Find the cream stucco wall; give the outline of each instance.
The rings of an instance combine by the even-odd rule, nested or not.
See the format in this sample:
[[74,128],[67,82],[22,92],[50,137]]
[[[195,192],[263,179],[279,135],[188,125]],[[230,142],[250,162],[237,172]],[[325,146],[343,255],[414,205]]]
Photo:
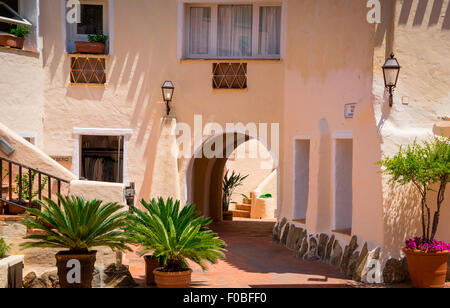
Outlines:
[[[203,123],[216,122],[225,127],[225,123],[280,123],[280,156],[277,163],[280,173],[279,217],[293,218],[294,201],[294,139],[299,138],[311,139],[309,193],[306,226],[311,233],[330,232],[334,229],[334,145],[336,139],[353,138],[353,194],[352,233],[359,236],[360,242],[368,242],[370,247],[383,244],[393,256],[397,255],[405,238],[416,234],[415,198],[408,190],[389,187],[375,162],[397,150],[398,146],[432,134],[437,117],[450,114],[450,82],[449,78],[450,24],[449,0],[439,1],[382,1],[382,23],[376,26],[368,23],[366,2],[359,0],[282,0],[285,10],[283,52],[282,60],[248,60],[248,90],[216,91],[211,89],[212,60],[179,60],[180,41],[179,0],[113,0],[113,52],[107,60],[107,88],[73,87],[69,85],[70,60],[65,51],[62,1],[40,0],[40,28],[42,51],[38,57],[0,49],[0,91],[6,98],[1,101],[2,121],[13,130],[38,131],[39,145],[46,154],[76,157],[74,128],[108,128],[132,130],[128,150],[128,180],[137,183],[138,199],[155,197],[151,191],[155,175],[155,160],[165,107],[161,100],[161,85],[166,80],[172,80],[176,87],[172,110],[178,121],[194,127],[194,114],[203,115]],[[381,66],[392,50],[403,65],[393,108],[388,107],[382,76]],[[210,187],[216,188],[225,159],[196,161],[197,177],[209,187],[201,189],[200,194],[212,193]],[[185,198],[193,159],[179,159],[177,165],[181,199]],[[344,119],[344,105],[357,102],[354,119]],[[450,228],[441,223],[440,238],[450,240]],[[205,209],[205,214],[220,216],[219,209]],[[443,220],[450,218],[450,209],[447,202]],[[217,201],[216,196],[202,196],[203,200]],[[403,104],[407,96],[410,105]]]
[[[200,113],[203,117],[203,123],[217,122],[224,127],[226,123],[245,122],[281,123],[282,114],[281,107],[283,99],[284,61],[248,60],[249,90],[215,91],[211,89],[212,60],[180,60],[177,56],[178,38],[178,1],[142,0],[114,1],[114,50],[107,62],[108,88],[82,88],[69,86],[69,58],[65,52],[63,39],[64,35],[61,18],[55,18],[55,12],[62,12],[61,1],[43,0],[41,4],[41,32],[43,36],[43,58],[45,74],[45,99],[43,124],[45,133],[44,148],[47,153],[54,155],[74,155],[74,144],[73,127],[92,128],[118,128],[133,129],[133,134],[129,139],[128,158],[128,179],[136,183],[139,198],[150,198],[151,184],[161,120],[165,110],[161,95],[161,85],[166,80],[172,80],[176,87],[173,105],[173,112],[178,122],[186,123],[193,127],[194,115]],[[188,161],[180,160],[178,169],[183,170]],[[134,17],[130,23],[130,16]]]
[[[381,149],[384,155],[393,155],[401,145],[411,143],[416,139],[420,141],[432,136],[434,126],[438,121],[438,117],[450,115],[450,37],[450,1],[411,1],[403,0],[385,4],[386,17],[393,16],[390,21],[385,20],[383,25],[378,27],[374,61],[374,82],[373,89],[375,117],[379,127]],[[398,257],[405,238],[421,235],[419,197],[413,188],[401,188],[389,185],[387,178],[383,178],[383,198],[384,218],[383,223],[384,245],[393,257]],[[394,105],[391,110],[387,104],[387,97],[385,93],[381,67],[390,51],[394,52],[402,67],[397,88],[394,94]],[[444,222],[450,218],[450,194],[446,194],[447,201],[443,206],[440,228],[438,237],[447,242],[450,238],[450,226]],[[432,194],[429,204],[435,204],[436,198]],[[385,36],[380,35],[385,32]]]
[[[367,10],[365,1],[328,1],[289,1],[289,9],[288,28],[296,28],[288,36],[284,91],[285,95],[284,118],[284,143],[283,152],[281,217],[293,218],[294,196],[294,142],[298,137],[311,140],[309,191],[309,198],[306,222],[306,226],[312,233],[329,232],[334,229],[333,182],[334,138],[351,136],[354,140],[353,187],[353,233],[372,246],[382,243],[382,207],[381,182],[374,164],[380,157],[379,140],[371,103],[372,65],[374,37],[374,26],[366,21]],[[344,119],[344,106],[348,103],[358,103],[354,119]]]

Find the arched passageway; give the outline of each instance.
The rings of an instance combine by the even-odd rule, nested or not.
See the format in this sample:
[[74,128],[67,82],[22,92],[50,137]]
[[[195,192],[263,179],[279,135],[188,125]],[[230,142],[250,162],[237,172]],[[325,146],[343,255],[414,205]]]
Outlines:
[[[202,145],[198,147],[190,161],[186,171],[186,200],[197,205],[197,210],[205,216],[210,217],[215,221],[222,221],[223,212],[222,207],[222,183],[227,162],[230,157],[239,146],[252,140],[258,140],[256,144],[263,147],[266,152],[269,151],[265,145],[264,141],[259,140],[256,138],[242,133],[222,133],[210,137],[203,141]],[[271,161],[270,172],[278,172],[278,160],[272,152],[269,153],[272,157]],[[278,198],[279,187],[277,186],[276,198]],[[280,184],[277,180],[276,186]],[[259,153],[259,148],[255,150]],[[274,202],[278,203],[278,199]]]

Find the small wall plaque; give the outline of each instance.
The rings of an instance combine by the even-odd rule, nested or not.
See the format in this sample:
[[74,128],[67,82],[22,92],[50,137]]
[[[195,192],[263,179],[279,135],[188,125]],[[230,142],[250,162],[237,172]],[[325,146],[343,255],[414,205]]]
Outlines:
[[344,112],[346,120],[347,119],[353,119],[354,117],[355,112],[357,104],[355,103],[349,103],[351,104],[346,104],[345,107]]
[[52,157],[56,162],[61,163],[68,163],[72,162],[72,157],[70,156],[52,156]]

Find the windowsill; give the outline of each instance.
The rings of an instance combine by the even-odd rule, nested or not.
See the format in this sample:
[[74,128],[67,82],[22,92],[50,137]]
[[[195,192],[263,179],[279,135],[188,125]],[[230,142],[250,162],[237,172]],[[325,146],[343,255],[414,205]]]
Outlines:
[[78,57],[95,58],[101,58],[108,59],[109,57],[109,55],[107,54],[93,54],[71,53],[67,53],[67,56],[70,57]]
[[181,57],[180,62],[184,63],[185,62],[197,62],[201,61],[210,62],[266,62],[281,63],[283,60],[280,58],[182,58]]
[[107,84],[102,84],[84,83],[70,83],[69,85],[70,87],[81,88],[100,88],[105,89],[107,88]]
[[15,52],[19,54],[24,54],[28,55],[39,56],[41,52],[29,50],[23,49],[13,48],[6,46],[0,46],[0,50],[8,51],[13,52]]
[[349,236],[353,235],[352,234],[352,229],[350,228],[346,228],[348,229],[332,230],[333,233]]
[[306,219],[296,219],[298,220],[293,220],[294,223],[298,223],[306,225]]

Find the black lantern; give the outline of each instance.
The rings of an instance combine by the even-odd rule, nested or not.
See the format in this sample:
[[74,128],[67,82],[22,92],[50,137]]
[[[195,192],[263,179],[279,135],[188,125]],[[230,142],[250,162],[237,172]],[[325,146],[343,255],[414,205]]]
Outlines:
[[390,57],[391,58],[388,58],[383,66],[383,70],[385,86],[389,91],[389,104],[391,108],[393,105],[393,89],[396,87],[401,67],[398,61],[395,57],[393,52]]
[[162,87],[162,90],[163,98],[166,104],[167,114],[168,117],[170,113],[170,102],[172,101],[175,87],[171,81],[165,81]]

